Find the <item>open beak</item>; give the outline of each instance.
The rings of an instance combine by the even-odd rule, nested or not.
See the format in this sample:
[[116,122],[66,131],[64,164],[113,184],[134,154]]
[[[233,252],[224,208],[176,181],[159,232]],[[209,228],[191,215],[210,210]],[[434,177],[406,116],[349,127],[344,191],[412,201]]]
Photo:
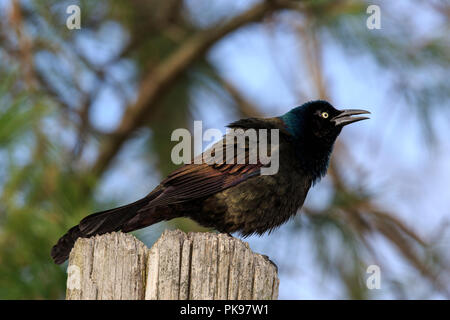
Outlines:
[[366,114],[370,114],[370,112],[366,110],[356,109],[349,109],[347,110],[342,110],[340,114],[330,120],[335,123],[336,126],[343,126],[359,121],[368,119],[370,118],[362,116],[358,117],[351,117],[355,115]]

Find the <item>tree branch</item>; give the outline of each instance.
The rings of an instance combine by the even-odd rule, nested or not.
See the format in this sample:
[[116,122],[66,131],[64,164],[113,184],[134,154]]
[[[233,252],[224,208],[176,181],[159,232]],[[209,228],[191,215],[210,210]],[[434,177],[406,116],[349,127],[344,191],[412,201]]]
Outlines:
[[95,176],[100,176],[109,165],[111,161],[118,152],[124,143],[136,129],[140,127],[154,110],[156,102],[175,79],[187,69],[196,59],[202,55],[214,44],[228,34],[242,26],[253,21],[257,21],[273,11],[287,7],[288,3],[284,1],[265,1],[256,5],[250,9],[222,24],[200,32],[194,35],[183,44],[170,56],[164,61],[157,66],[142,80],[137,100],[133,105],[129,106],[117,130],[105,144],[98,157],[96,162],[93,167],[92,172]]

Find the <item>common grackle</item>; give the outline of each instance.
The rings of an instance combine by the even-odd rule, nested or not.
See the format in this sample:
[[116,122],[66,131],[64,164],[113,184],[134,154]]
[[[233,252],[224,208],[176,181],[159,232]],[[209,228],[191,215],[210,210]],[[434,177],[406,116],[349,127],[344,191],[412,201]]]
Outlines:
[[[277,174],[262,175],[260,171],[268,165],[258,160],[254,163],[240,163],[236,161],[217,163],[186,164],[173,172],[145,197],[131,204],[89,215],[68,231],[51,250],[51,256],[58,265],[67,259],[77,238],[117,231],[128,232],[145,227],[164,220],[169,220],[178,217],[188,217],[207,227],[211,227],[226,233],[239,232],[245,236],[256,233],[260,235],[284,223],[302,207],[308,191],[313,184],[325,175],[334,143],[344,125],[369,118],[352,116],[370,113],[364,110],[338,110],[326,101],[319,100],[308,102],[279,117],[260,119],[255,118],[243,119],[232,123],[227,127],[246,132],[250,129],[278,129],[279,140],[277,144],[279,166]],[[237,139],[226,140],[226,134],[223,140],[224,150],[236,143]],[[247,144],[243,149],[247,160],[250,152]],[[236,151],[235,158],[240,153]]]

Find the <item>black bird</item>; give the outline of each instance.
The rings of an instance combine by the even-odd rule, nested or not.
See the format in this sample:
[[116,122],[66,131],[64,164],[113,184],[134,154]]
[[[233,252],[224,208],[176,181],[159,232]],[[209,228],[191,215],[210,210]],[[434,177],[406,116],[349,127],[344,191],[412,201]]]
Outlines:
[[[212,227],[224,233],[240,232],[244,237],[255,233],[260,235],[284,223],[301,208],[312,184],[325,175],[334,143],[344,125],[369,118],[352,116],[371,113],[365,110],[338,110],[326,101],[319,100],[308,102],[279,117],[260,119],[255,118],[243,119],[232,123],[227,127],[238,129],[278,129],[279,135],[278,151],[279,157],[279,168],[277,173],[272,175],[261,175],[261,170],[266,167],[259,160],[252,164],[229,163],[215,164],[186,164],[173,172],[145,197],[131,204],[89,215],[68,231],[51,250],[51,256],[58,265],[67,259],[77,238],[84,238],[115,231],[130,232],[164,220],[168,220],[178,217],[188,217],[207,227]],[[234,138],[227,144],[225,135],[223,145],[224,150],[236,143]],[[249,148],[244,148],[246,160],[249,158]]]

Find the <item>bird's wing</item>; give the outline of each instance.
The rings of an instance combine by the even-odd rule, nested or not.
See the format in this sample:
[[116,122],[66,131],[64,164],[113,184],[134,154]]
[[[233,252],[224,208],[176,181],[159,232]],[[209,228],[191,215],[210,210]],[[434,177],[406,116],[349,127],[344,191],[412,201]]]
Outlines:
[[[249,148],[249,144],[252,138],[246,140],[245,144],[239,144],[237,139],[228,139],[226,134],[223,139],[215,144],[201,155],[194,159],[193,163],[185,165],[171,173],[166,179],[161,182],[160,187],[164,190],[161,194],[152,200],[144,207],[140,211],[145,211],[153,207],[185,202],[191,200],[208,196],[224,190],[260,174],[260,170],[263,166],[257,157],[252,157],[258,148]],[[223,159],[222,163],[216,163],[212,162],[218,153],[218,150],[222,150]],[[203,159],[202,163],[196,164],[197,159]],[[235,152],[231,153],[232,148]],[[243,130],[240,134],[246,131]]]
[[281,136],[287,137],[291,136],[285,125],[283,121],[280,117],[276,117],[272,118],[267,118],[263,119],[257,118],[251,118],[241,119],[231,123],[226,127],[232,128],[253,129],[259,130],[257,129],[278,129]]

